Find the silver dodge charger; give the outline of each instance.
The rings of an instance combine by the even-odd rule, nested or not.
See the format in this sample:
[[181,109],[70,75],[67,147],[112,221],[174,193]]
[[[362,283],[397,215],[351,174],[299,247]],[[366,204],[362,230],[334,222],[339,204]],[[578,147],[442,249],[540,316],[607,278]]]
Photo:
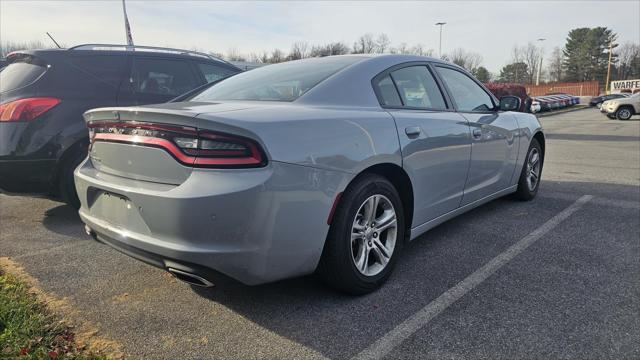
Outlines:
[[140,260],[169,271],[179,279],[195,285],[210,286],[221,279],[230,278],[252,285],[313,273],[337,289],[357,295],[375,290],[388,278],[401,255],[404,244],[446,220],[508,193],[521,200],[532,200],[538,191],[545,152],[545,140],[539,121],[531,114],[512,112],[521,105],[516,97],[495,98],[485,87],[462,68],[437,59],[402,55],[348,55],[291,61],[241,73],[174,102],[149,106],[93,109],[85,114],[91,141],[89,156],[75,171],[76,188],[81,202],[80,214],[88,233],[98,240]]

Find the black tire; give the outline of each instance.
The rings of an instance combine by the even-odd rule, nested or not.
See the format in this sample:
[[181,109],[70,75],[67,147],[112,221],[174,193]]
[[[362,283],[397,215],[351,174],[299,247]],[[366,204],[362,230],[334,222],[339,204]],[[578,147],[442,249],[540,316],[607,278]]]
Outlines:
[[[519,179],[517,190],[514,195],[516,199],[524,201],[532,200],[537,194],[540,185],[544,156],[544,154],[538,141],[534,138],[531,142],[525,158]],[[528,171],[529,169],[528,164],[530,157],[535,150],[539,154],[538,159],[538,177],[534,187],[531,188],[528,181]]]
[[633,116],[633,112],[634,112],[632,108],[628,106],[623,106],[618,109],[615,114],[615,118],[619,120],[628,120]]
[[61,200],[76,209],[80,209],[80,202],[76,190],[73,172],[82,162],[87,157],[87,151],[85,147],[81,147],[78,149],[74,149],[72,153],[65,159],[61,165],[59,176],[59,189]]
[[[404,216],[402,203],[396,188],[385,178],[375,174],[364,174],[357,178],[345,191],[336,209],[318,268],[317,273],[324,282],[335,289],[354,295],[360,295],[368,293],[380,287],[390,275],[402,250],[404,239]],[[358,212],[365,201],[375,195],[382,195],[388,199],[393,206],[396,216],[396,231],[395,246],[385,267],[377,274],[370,276],[366,276],[357,269],[352,256],[352,247],[351,238],[352,228]],[[378,236],[382,237],[382,232]]]

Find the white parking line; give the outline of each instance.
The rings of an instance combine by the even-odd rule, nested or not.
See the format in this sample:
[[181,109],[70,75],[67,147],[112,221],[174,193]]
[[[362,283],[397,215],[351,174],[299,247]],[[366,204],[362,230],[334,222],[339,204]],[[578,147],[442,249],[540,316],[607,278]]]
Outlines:
[[386,356],[396,347],[428,323],[439,314],[467,293],[473,289],[547,233],[578,210],[586,203],[592,199],[593,195],[584,195],[562,211],[503,252],[498,255],[466,278],[397,326],[351,359],[357,360],[370,359],[380,359]]

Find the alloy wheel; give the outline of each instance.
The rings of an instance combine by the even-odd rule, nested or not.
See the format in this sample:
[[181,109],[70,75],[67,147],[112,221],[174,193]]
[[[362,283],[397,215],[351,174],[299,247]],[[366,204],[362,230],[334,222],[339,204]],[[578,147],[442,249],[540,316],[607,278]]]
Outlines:
[[353,263],[361,274],[367,276],[375,276],[385,269],[389,262],[393,254],[397,239],[397,221],[396,212],[390,200],[383,195],[377,194],[366,199],[359,208],[354,219],[351,232],[351,252]]
[[527,160],[526,177],[527,184],[529,191],[534,191],[539,182],[540,172],[540,154],[537,148],[533,147],[530,152]]

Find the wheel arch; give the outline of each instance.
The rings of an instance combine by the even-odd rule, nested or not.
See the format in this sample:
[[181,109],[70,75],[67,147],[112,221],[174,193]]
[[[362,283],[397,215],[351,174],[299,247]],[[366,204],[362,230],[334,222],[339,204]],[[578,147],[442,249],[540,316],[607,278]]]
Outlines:
[[546,151],[546,142],[545,137],[542,131],[539,131],[534,134],[532,138],[537,140],[540,145],[542,153],[542,161],[541,165],[543,166],[544,164],[545,155]]
[[398,165],[391,163],[379,163],[364,169],[349,182],[348,186],[361,176],[368,174],[375,174],[383,177],[390,181],[398,192],[402,201],[404,217],[405,217],[405,238],[409,238],[412,225],[414,210],[414,195],[412,182],[404,169]]
[[67,147],[62,154],[57,162],[54,177],[53,175],[52,188],[55,196],[61,196],[64,194],[60,194],[60,183],[62,179],[62,173],[65,167],[73,156],[79,152],[87,152],[89,144],[89,138],[83,138],[76,141],[71,145]]

